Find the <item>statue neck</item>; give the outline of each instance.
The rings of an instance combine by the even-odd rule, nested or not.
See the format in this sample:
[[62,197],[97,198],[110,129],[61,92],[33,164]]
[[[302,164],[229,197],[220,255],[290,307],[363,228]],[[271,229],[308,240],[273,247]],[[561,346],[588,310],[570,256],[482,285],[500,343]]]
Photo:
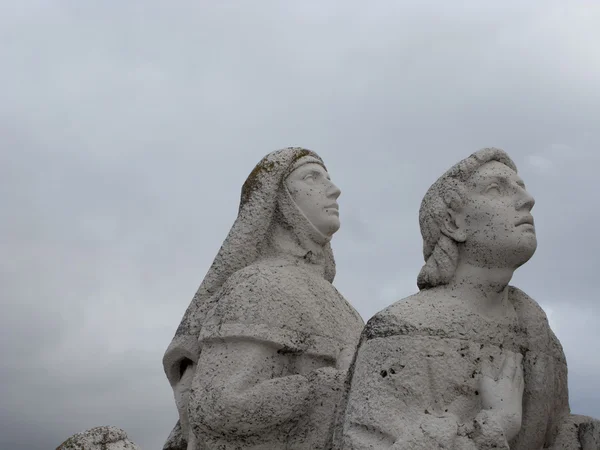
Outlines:
[[325,272],[325,261],[324,246],[316,242],[309,237],[295,232],[292,228],[282,223],[277,222],[271,227],[267,242],[267,246],[262,252],[262,256],[266,258],[281,258],[296,263],[305,264],[309,269],[315,271],[319,276],[324,276]]
[[266,242],[266,247],[262,252],[263,257],[292,258],[296,263],[301,262],[307,263],[311,269],[324,276],[326,266],[325,247],[331,238],[321,234],[297,206],[287,189],[283,188],[279,191],[278,206],[273,219]]
[[453,278],[447,287],[453,295],[471,303],[478,311],[487,316],[505,316],[511,308],[508,298],[508,286],[514,272],[513,268],[487,268],[479,267],[466,263],[459,263]]

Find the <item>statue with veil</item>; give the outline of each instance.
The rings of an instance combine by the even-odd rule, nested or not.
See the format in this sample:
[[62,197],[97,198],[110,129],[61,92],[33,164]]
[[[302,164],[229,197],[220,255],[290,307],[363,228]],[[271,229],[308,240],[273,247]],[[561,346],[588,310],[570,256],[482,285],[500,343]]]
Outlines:
[[335,274],[335,264],[330,241],[340,225],[337,199],[341,192],[331,180],[322,159],[312,151],[300,148],[286,148],[269,154],[258,163],[243,185],[237,218],[186,312],[163,358],[164,369],[174,392],[180,419],[164,446],[165,450],[233,449],[288,449],[292,450],[329,448],[332,437],[332,425],[345,377],[363,327],[360,316],[332,285]]

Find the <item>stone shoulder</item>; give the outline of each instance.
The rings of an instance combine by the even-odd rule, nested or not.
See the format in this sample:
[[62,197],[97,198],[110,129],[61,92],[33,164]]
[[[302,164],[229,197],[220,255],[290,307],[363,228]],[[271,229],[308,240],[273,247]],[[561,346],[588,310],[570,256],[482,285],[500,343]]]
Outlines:
[[511,285],[509,293],[509,297],[519,313],[520,325],[526,330],[530,346],[541,349],[546,353],[563,362],[566,364],[566,359],[562,345],[551,328],[546,314],[542,307],[536,301],[521,290]]
[[340,351],[351,343],[355,346],[363,326],[362,319],[328,281],[294,265],[266,265],[258,263],[238,271],[224,285],[216,297],[214,307],[210,310],[200,332],[200,340],[205,341],[217,339],[252,339],[271,343],[291,351],[304,352],[311,352],[336,359]]
[[285,305],[289,303],[290,292],[294,292],[293,286],[296,279],[289,269],[282,267],[275,267],[253,264],[242,269],[231,275],[221,288],[219,293],[215,297],[216,308],[212,312],[217,314],[221,320],[227,319],[231,320],[235,318],[245,321],[256,315],[257,320],[267,319],[270,313],[274,313],[278,307],[285,309]]
[[522,316],[529,316],[537,318],[539,320],[543,320],[547,322],[547,317],[545,312],[538,302],[526,294],[525,292],[518,288],[513,286],[509,286],[509,298],[515,306],[521,313]]
[[423,290],[407,298],[394,303],[371,318],[368,322],[363,333],[363,339],[373,339],[394,336],[422,336],[469,340],[484,343],[493,343],[509,348],[534,348],[560,359],[564,359],[564,354],[560,343],[550,328],[546,315],[538,303],[522,291],[511,286],[509,292],[509,299],[513,304],[518,317],[516,325],[498,324],[468,309],[458,299],[450,297],[441,289]]
[[241,269],[230,276],[222,287],[222,291],[241,290],[252,288],[253,290],[267,290],[289,289],[299,278],[303,278],[300,271],[294,265],[280,265],[257,262]]
[[[265,264],[260,262],[242,269],[231,276],[215,297],[214,304],[206,323],[213,325],[226,323],[251,324],[262,324],[277,328],[304,330],[308,333],[360,334],[364,323],[359,314],[341,295],[330,282],[303,268],[292,264]],[[355,331],[351,333],[340,328],[343,324]]]
[[464,320],[464,316],[467,312],[455,302],[449,302],[433,290],[425,290],[398,301],[376,314],[367,322],[364,333],[366,338],[370,339],[395,335],[424,335],[444,337],[448,335],[454,321],[459,326]]
[[293,302],[306,306],[307,294],[316,294],[315,299],[321,301],[325,301],[324,296],[330,299],[336,298],[337,307],[342,309],[344,315],[353,317],[354,321],[364,324],[363,319],[353,306],[342,296],[332,283],[306,269],[293,264],[289,264],[263,261],[255,263],[240,270],[232,275],[223,286],[219,297],[237,297],[238,294],[246,296],[251,293],[256,302],[266,298],[272,301],[282,300],[286,303]]

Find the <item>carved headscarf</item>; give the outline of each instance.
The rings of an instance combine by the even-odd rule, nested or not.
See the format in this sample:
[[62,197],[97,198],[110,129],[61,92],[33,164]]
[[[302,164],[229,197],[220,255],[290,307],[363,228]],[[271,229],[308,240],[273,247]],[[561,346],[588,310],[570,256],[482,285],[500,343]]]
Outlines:
[[[238,216],[187,310],[163,359],[164,370],[172,386],[179,382],[181,361],[188,359],[194,363],[198,361],[199,353],[198,335],[210,306],[210,300],[219,290],[231,275],[255,262],[260,256],[269,231],[278,211],[278,200],[283,189],[289,198],[284,182],[288,175],[295,169],[305,163],[318,163],[325,167],[321,158],[314,152],[301,148],[286,148],[271,153],[264,157],[249,175],[242,188]],[[324,277],[331,283],[335,276],[335,263],[330,245],[328,241],[323,245]],[[284,216],[288,216],[285,211],[281,212]]]

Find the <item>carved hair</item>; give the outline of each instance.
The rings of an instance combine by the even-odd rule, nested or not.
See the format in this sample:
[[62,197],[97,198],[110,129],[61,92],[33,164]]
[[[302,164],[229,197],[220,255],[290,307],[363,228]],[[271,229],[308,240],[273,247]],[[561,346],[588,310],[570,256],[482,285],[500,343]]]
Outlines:
[[418,289],[427,289],[449,283],[457,267],[459,254],[458,243],[442,232],[442,225],[449,210],[458,211],[462,208],[467,190],[465,184],[478,168],[491,161],[497,161],[507,166],[516,172],[517,168],[512,160],[503,150],[495,148],[484,148],[456,164],[443,175],[430,187],[422,201],[419,214],[420,228],[423,240],[423,251],[425,262],[417,278]]

